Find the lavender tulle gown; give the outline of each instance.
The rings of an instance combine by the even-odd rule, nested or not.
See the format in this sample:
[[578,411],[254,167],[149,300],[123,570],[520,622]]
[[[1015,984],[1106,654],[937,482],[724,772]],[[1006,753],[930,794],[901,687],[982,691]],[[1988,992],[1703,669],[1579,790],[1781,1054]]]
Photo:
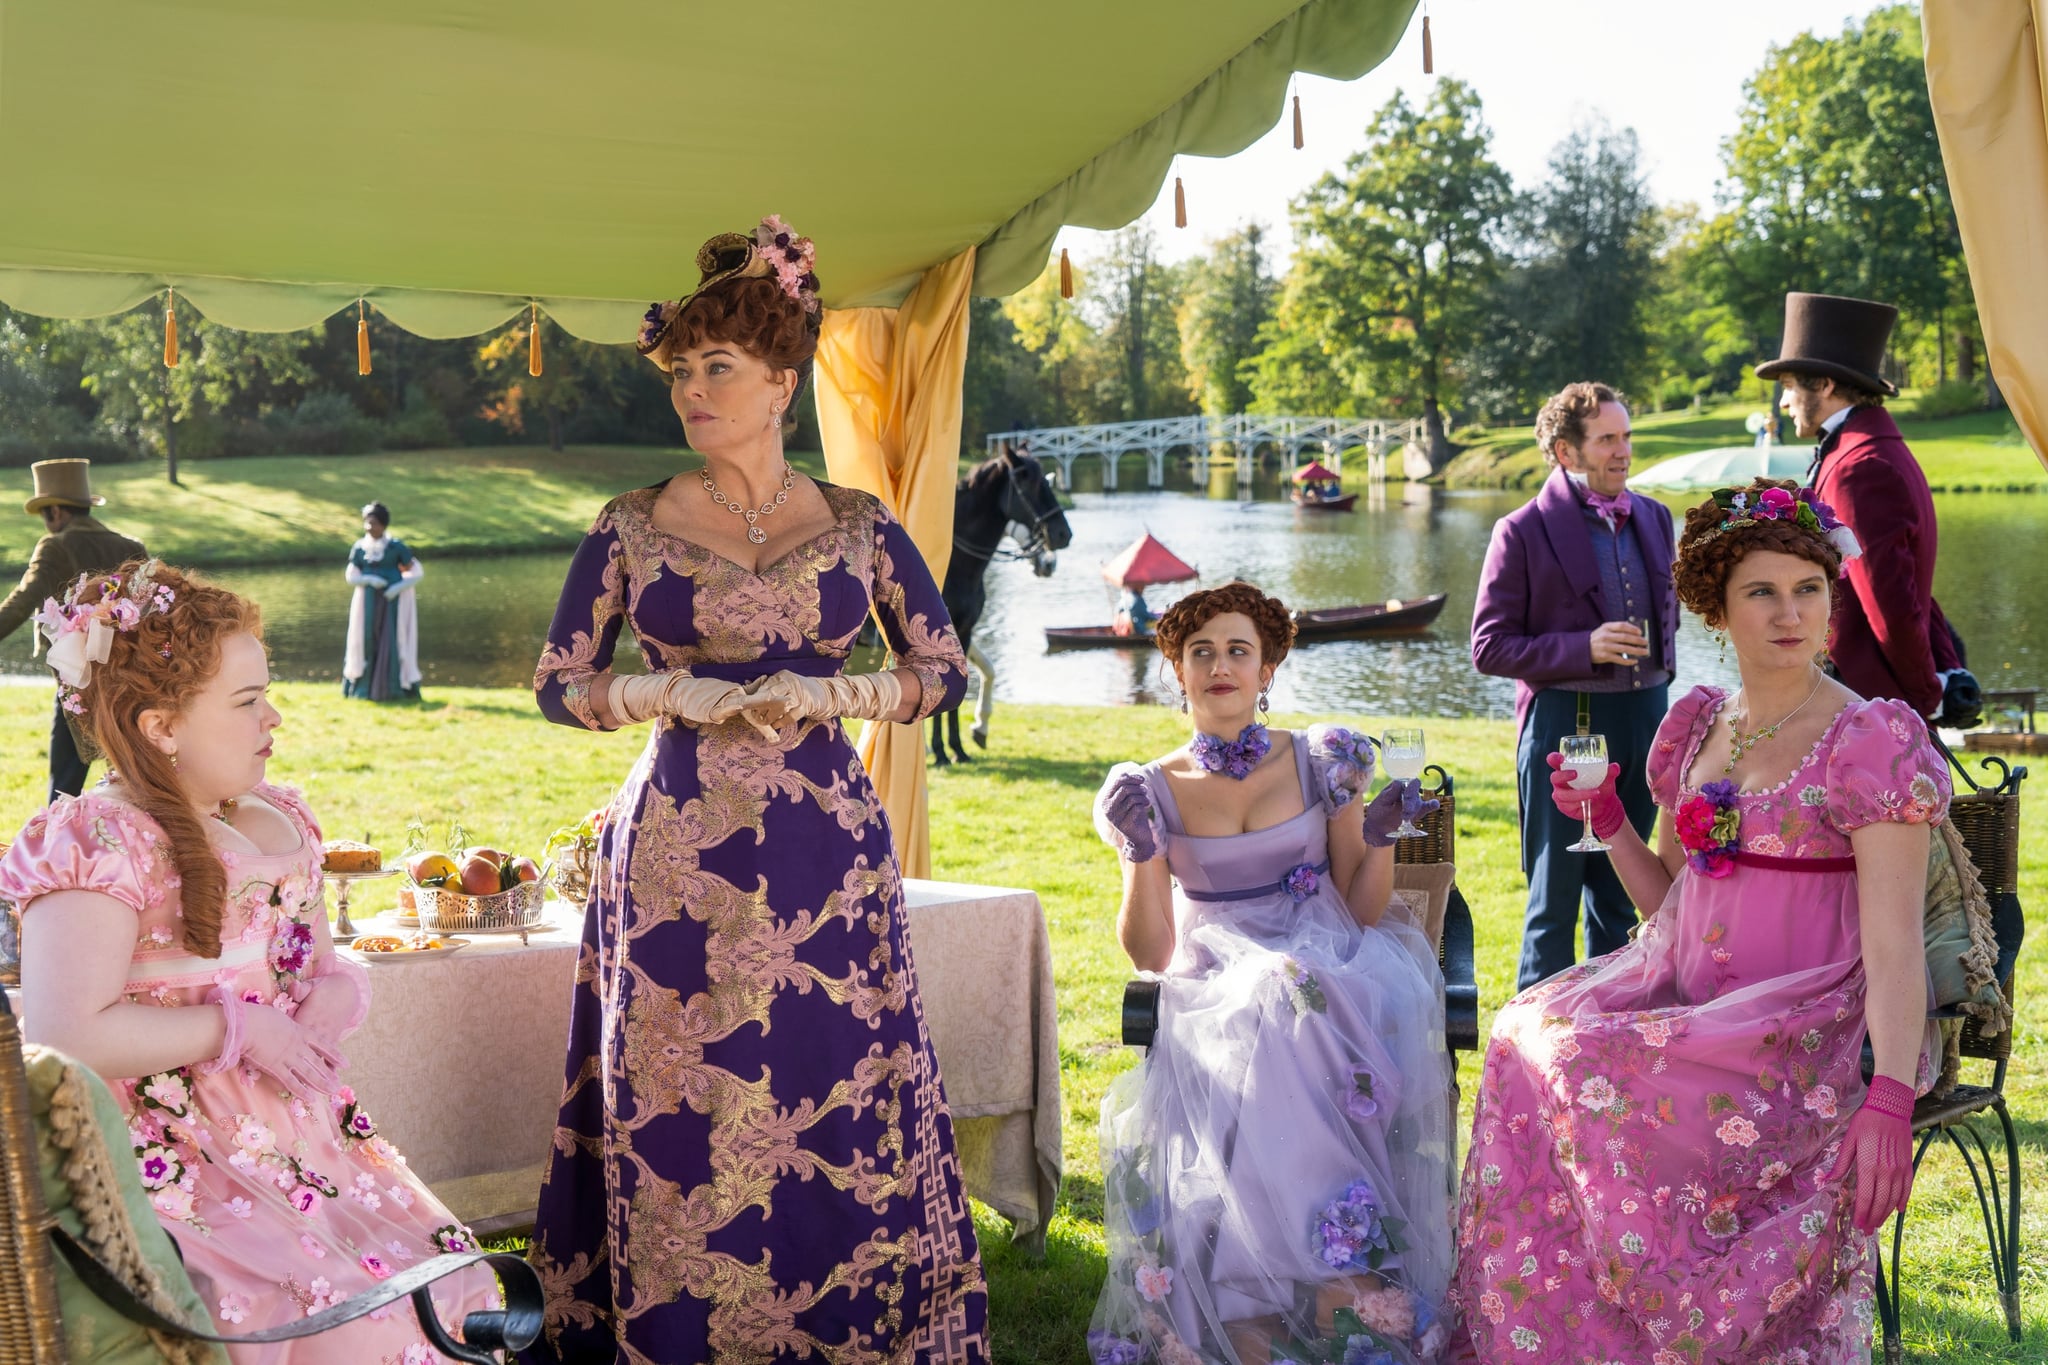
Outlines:
[[[1176,949],[1163,981],[1161,1030],[1142,1064],[1115,1081],[1102,1106],[1101,1132],[1110,1269],[1091,1327],[1089,1356],[1098,1365],[1237,1365],[1248,1357],[1230,1338],[1251,1320],[1256,1337],[1338,1346],[1334,1357],[1403,1364],[1431,1359],[1446,1333],[1437,1319],[1450,1276],[1450,1121],[1441,980],[1433,948],[1395,906],[1375,928],[1360,928],[1328,875],[1327,822],[1348,797],[1302,735],[1274,734],[1274,744],[1291,743],[1307,809],[1274,827],[1222,838],[1185,835],[1169,784],[1155,764],[1140,769],[1163,821],[1165,854],[1175,882]],[[1382,1281],[1341,1331],[1333,1307],[1371,1279],[1370,1263]]]

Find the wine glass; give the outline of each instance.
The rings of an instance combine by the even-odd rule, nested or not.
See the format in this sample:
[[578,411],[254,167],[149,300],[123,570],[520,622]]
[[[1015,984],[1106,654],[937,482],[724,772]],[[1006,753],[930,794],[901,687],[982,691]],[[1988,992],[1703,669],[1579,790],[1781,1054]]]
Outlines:
[[[1389,728],[1382,737],[1382,749],[1385,769],[1390,780],[1420,782],[1427,759],[1423,729],[1413,727]],[[1404,813],[1404,819],[1393,835],[1397,838],[1427,837],[1427,832],[1415,826]]]
[[[1607,777],[1610,764],[1604,734],[1565,735],[1559,742],[1559,750],[1564,760],[1564,766],[1572,775],[1572,788],[1578,790],[1597,789]],[[1596,837],[1591,821],[1590,802],[1582,803],[1583,835],[1579,842],[1570,846],[1567,851],[1586,853],[1608,851],[1611,846]]]
[[1651,647],[1649,643],[1650,622],[1646,616],[1632,616],[1627,618],[1629,624],[1636,628],[1643,636],[1646,643],[1643,651],[1632,660],[1632,664],[1640,666],[1648,663]]

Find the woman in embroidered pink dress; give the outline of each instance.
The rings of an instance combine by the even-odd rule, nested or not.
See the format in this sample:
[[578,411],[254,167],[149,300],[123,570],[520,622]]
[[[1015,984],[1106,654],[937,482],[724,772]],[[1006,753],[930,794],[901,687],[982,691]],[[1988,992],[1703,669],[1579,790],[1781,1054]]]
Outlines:
[[[1863,701],[1816,668],[1839,566],[1855,541],[1811,495],[1762,482],[1692,509],[1674,572],[1681,601],[1727,635],[1741,664],[1741,693],[1699,687],[1674,706],[1654,742],[1648,780],[1666,817],[1654,850],[1631,830],[1608,783],[1575,792],[1559,772],[1557,803],[1576,817],[1584,802],[1638,908],[1655,908],[1633,944],[1526,990],[1497,1015],[1480,1086],[1464,1179],[1454,1294],[1479,1359],[1606,1365],[1841,1365],[1868,1362],[1873,1297],[1870,1235],[1911,1190],[1909,1119],[1914,1095],[1931,1081],[1921,898],[1930,826],[1944,817],[1950,788],[1920,718],[1895,701]],[[1877,1072],[1866,1088],[1859,1056],[1867,1032]]]
[[[266,698],[268,671],[254,604],[153,562],[82,583],[41,615],[67,707],[87,724],[110,762],[109,782],[79,797],[61,798],[29,821],[0,863],[0,893],[22,906],[23,1015],[28,1038],[61,1049],[103,1075],[127,1114],[141,1179],[222,1334],[244,1334],[309,1315],[366,1289],[411,1261],[470,1246],[471,1236],[427,1191],[338,1080],[341,1041],[360,1023],[369,1003],[364,969],[336,958],[325,921],[319,828],[299,795],[261,780],[279,717]],[[316,1337],[277,1346],[230,1348],[237,1365],[423,1365],[439,1359],[403,1302]],[[444,1280],[436,1293],[446,1323],[498,1302],[493,1277],[480,1268]]]

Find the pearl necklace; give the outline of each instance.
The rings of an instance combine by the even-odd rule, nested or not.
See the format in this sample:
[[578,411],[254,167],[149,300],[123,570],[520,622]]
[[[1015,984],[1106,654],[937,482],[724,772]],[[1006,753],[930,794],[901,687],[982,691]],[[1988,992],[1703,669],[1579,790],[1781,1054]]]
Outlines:
[[1746,707],[1731,714],[1729,719],[1731,741],[1731,754],[1723,770],[1724,775],[1731,774],[1744,755],[1761,743],[1772,738],[1817,695],[1824,675],[1817,675],[1813,687],[1805,699],[1777,722],[1744,737],[1740,729],[1741,722],[1747,719]]
[[743,518],[747,524],[747,539],[758,546],[766,541],[767,533],[756,524],[758,517],[772,514],[785,501],[794,483],[794,472],[785,464],[782,487],[771,499],[755,509],[732,502],[715,485],[707,467],[700,471],[702,486],[711,496],[714,503]]

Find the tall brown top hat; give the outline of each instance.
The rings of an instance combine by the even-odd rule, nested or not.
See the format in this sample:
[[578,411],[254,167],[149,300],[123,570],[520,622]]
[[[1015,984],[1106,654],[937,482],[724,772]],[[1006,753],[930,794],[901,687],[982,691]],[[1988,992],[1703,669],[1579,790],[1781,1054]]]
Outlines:
[[796,233],[778,215],[770,215],[750,233],[725,233],[712,237],[700,246],[695,262],[701,274],[695,289],[677,299],[653,303],[646,312],[636,343],[637,349],[666,373],[670,371],[669,356],[673,327],[692,299],[711,286],[732,278],[774,278],[781,291],[804,307],[809,328],[815,335],[823,319],[818,280],[813,271],[816,250],[811,239]]
[[24,509],[31,514],[37,514],[48,506],[59,505],[81,508],[105,505],[104,497],[94,495],[91,489],[89,460],[81,458],[68,458],[38,462],[31,465],[34,492]]
[[1795,292],[1786,295],[1784,331],[1780,357],[1756,367],[1755,374],[1767,380],[1788,373],[1801,373],[1848,382],[1884,395],[1897,395],[1897,387],[1880,376],[1886,347],[1899,311],[1886,303],[1829,295]]

